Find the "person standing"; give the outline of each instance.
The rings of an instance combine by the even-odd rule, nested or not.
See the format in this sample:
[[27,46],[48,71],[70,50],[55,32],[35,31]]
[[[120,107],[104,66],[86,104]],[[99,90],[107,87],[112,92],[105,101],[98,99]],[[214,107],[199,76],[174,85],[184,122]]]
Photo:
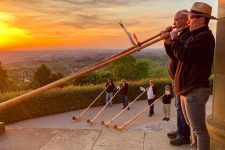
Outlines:
[[108,106],[111,107],[112,105],[112,100],[111,99],[113,96],[114,87],[115,87],[113,82],[111,78],[108,78],[106,85],[105,84],[106,90],[106,103],[110,102],[109,103]]
[[163,107],[164,117],[162,120],[169,121],[170,119],[170,108],[172,95],[171,90],[169,85],[166,85],[165,88],[165,92],[163,97],[162,98]]
[[211,17],[212,7],[206,3],[200,2],[195,2],[192,7],[188,15],[189,30],[191,31],[191,37],[183,43],[178,40],[178,32],[176,31],[169,33],[162,34],[167,45],[172,47],[172,51],[174,55],[179,61],[176,72],[174,82],[174,89],[176,94],[180,96],[181,104],[184,115],[186,121],[189,125],[191,129],[192,134],[192,144],[199,150],[210,150],[210,143],[208,131],[206,127],[205,118],[205,106],[210,94],[209,87],[209,78],[211,74],[211,69],[213,61],[214,56],[215,40],[211,30],[209,29],[208,24],[211,19],[218,19],[212,16]]
[[[148,105],[150,105],[155,101],[157,92],[157,90],[154,84],[154,82],[155,81],[151,80],[149,82],[149,87],[147,89],[147,93]],[[149,117],[152,117],[154,114],[154,104],[151,106],[150,106]]]
[[[127,107],[128,105],[128,84],[126,80],[124,79],[122,79],[121,93],[123,104],[123,109]],[[127,109],[130,110],[129,106]]]
[[[190,130],[189,126],[186,122],[183,114],[180,101],[180,97],[179,95],[175,95],[175,102],[177,110],[177,131],[173,131],[167,134],[167,135],[171,140],[170,139],[170,144],[177,146],[190,143]],[[179,61],[178,60],[173,53],[172,48],[171,50],[171,45],[164,43],[165,50],[169,57],[168,62],[168,71],[170,76],[173,81],[175,77],[175,75]],[[182,14],[184,13],[188,13],[188,11],[184,9],[179,11],[174,15],[174,24],[172,25],[176,26],[176,29],[180,29],[186,26],[187,26],[187,21],[188,19],[186,14]],[[185,43],[185,42],[191,35],[191,33],[188,28],[185,28],[178,36],[178,38],[180,42]],[[165,30],[167,31],[171,31],[173,27],[169,27]]]

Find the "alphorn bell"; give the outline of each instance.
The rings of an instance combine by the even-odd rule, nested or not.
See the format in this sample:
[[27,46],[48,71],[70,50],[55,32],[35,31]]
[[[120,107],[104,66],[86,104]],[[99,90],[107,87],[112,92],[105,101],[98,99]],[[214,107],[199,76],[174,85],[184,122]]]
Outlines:
[[162,96],[157,99],[151,104],[144,108],[137,114],[129,120],[123,125],[120,126],[116,125],[114,127],[115,130],[122,131],[124,129],[137,118],[146,110],[153,105],[160,99],[165,95],[163,94]]
[[115,94],[113,96],[104,106],[96,115],[93,119],[87,119],[87,123],[91,124],[92,126],[93,124],[93,123],[97,118],[104,110],[107,106],[113,99],[118,93],[121,89],[120,87]]
[[102,125],[106,127],[110,127],[108,126],[117,118],[130,106],[143,95],[146,91],[147,90],[144,91],[140,94],[130,103],[129,104],[128,106],[127,106],[116,115],[109,121],[105,122],[106,121],[102,121],[101,124]]
[[32,91],[19,96],[11,99],[4,102],[0,103],[0,112],[13,106],[31,98],[34,96],[49,90],[53,88],[57,87],[65,83],[73,80],[93,71],[98,69],[111,63],[121,59],[122,58],[134,53],[155,43],[163,39],[162,37],[158,37],[162,34],[158,34],[142,42],[138,45],[133,46],[111,57],[104,60],[89,67],[82,69],[82,70],[70,75],[56,81],[44,86],[39,88]]
[[81,112],[79,116],[73,116],[72,119],[78,121],[79,121],[80,117],[85,114],[90,107],[98,100],[101,95],[105,92],[108,87],[109,86],[105,87],[104,89],[95,99],[85,110]]

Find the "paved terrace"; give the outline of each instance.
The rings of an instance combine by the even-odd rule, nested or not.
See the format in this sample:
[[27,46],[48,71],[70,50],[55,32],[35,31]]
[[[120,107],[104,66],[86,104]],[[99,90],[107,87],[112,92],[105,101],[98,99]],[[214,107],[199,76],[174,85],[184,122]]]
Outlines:
[[[176,147],[169,144],[169,140],[166,135],[168,131],[176,129],[176,111],[174,107],[174,100],[171,106],[171,121],[162,121],[163,116],[162,105],[161,101],[158,101],[155,106],[155,114],[152,118],[148,117],[148,111],[145,112],[122,132],[116,131],[111,128],[114,124],[121,124],[134,115],[147,105],[147,101],[143,100],[133,104],[131,110],[127,111],[117,119],[113,125],[107,129],[99,124],[102,121],[108,121],[116,114],[120,111],[122,107],[121,104],[114,104],[113,107],[109,107],[95,120],[94,125],[89,125],[86,123],[86,119],[91,119],[102,107],[95,107],[90,109],[79,122],[74,121],[71,119],[73,115],[77,114],[78,115],[82,110],[73,111],[60,114],[37,118],[23,121],[12,124],[6,126],[6,133],[0,135],[0,149],[3,150],[187,150],[191,149],[189,145],[187,145]],[[211,114],[211,97],[207,104],[207,114]]]

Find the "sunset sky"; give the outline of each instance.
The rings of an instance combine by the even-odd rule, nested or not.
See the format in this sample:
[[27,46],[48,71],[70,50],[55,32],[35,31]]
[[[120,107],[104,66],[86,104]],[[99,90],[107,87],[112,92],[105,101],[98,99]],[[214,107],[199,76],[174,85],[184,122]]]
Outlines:
[[[127,37],[123,30],[118,24],[119,20],[121,20],[131,33],[136,33],[140,41],[157,34],[169,25],[172,25],[173,21],[173,16],[176,11],[184,8],[190,10],[194,0],[0,0],[0,50],[13,50],[24,49],[29,50],[36,49],[73,48],[71,49],[88,48],[93,48],[116,49],[125,48],[131,46]],[[217,17],[217,0],[203,0],[213,7],[213,15]],[[211,21],[210,26],[214,33],[216,29],[216,21]],[[154,45],[152,47],[158,47],[162,46],[162,42]]]

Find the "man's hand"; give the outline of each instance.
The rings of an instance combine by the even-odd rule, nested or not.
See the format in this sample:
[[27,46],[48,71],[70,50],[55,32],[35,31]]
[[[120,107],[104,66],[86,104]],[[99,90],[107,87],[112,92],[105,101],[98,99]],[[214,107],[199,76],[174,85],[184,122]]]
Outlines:
[[164,31],[161,32],[161,37],[163,38],[165,43],[168,45],[171,43],[170,32]]
[[173,29],[173,27],[172,26],[168,26],[165,31],[167,32],[171,32]]

